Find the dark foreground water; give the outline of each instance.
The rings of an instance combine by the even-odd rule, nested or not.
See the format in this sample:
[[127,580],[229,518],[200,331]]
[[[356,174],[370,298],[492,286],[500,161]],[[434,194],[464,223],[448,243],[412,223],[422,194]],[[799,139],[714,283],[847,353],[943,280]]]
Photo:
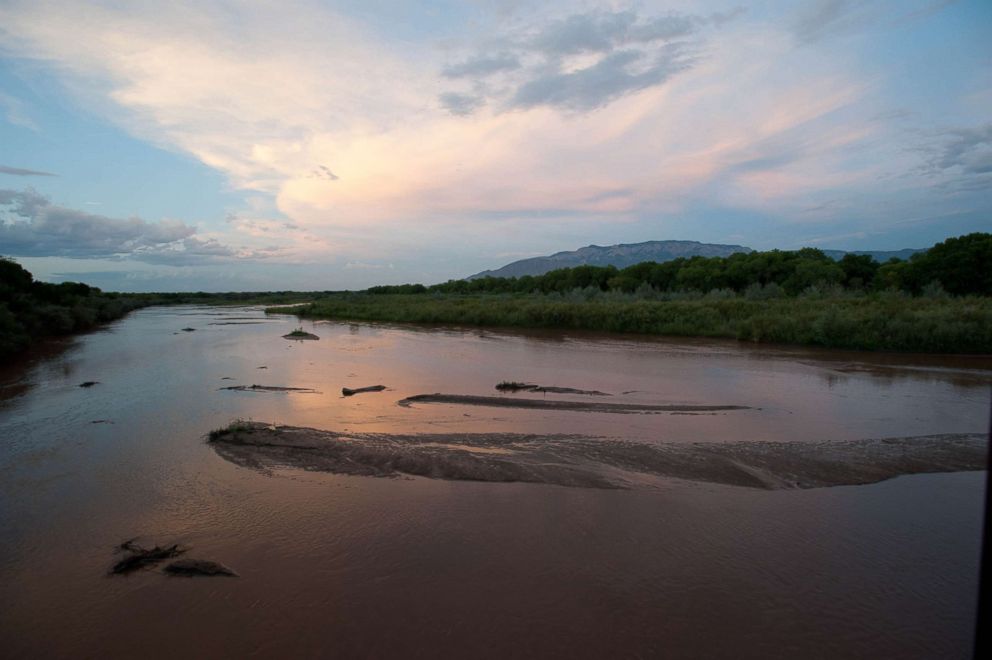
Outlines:
[[[320,342],[287,342],[295,318],[265,318],[258,309],[184,308],[144,309],[109,327],[0,371],[0,654],[5,657],[805,657],[967,658],[974,624],[984,473],[909,475],[870,485],[771,491],[673,479],[630,490],[337,475],[293,469],[257,470],[224,460],[203,437],[236,418],[359,433],[474,433],[581,434],[649,443],[816,442],[986,431],[992,363],[988,358],[935,358],[748,347],[726,342],[644,340],[601,336],[307,323]],[[489,395],[501,379],[610,392],[610,401],[749,406],[748,410],[693,415],[596,413],[433,404],[398,407],[404,396],[436,392]],[[240,572],[241,578],[171,578],[156,570],[109,578],[114,546],[135,536],[144,544],[182,542],[194,557],[223,562]],[[310,388],[317,392],[231,392],[218,388],[249,384]],[[343,399],[339,389],[377,384],[391,389]]]

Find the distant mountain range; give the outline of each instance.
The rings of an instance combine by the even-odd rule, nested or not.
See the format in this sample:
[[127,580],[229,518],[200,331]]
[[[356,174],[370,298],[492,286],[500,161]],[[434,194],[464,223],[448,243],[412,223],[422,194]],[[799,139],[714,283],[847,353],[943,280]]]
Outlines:
[[718,256],[723,257],[739,252],[752,252],[752,248],[736,245],[706,244],[695,241],[668,240],[606,246],[591,245],[574,251],[562,251],[549,256],[534,257],[513,262],[495,270],[488,270],[469,277],[473,279],[489,276],[498,277],[518,277],[526,275],[539,275],[556,269],[587,265],[606,266],[611,265],[621,268],[646,261],[665,262],[681,257],[703,256],[708,257]]
[[[549,256],[534,257],[513,262],[494,270],[487,270],[468,277],[474,279],[490,276],[495,277],[520,277],[526,275],[540,275],[556,269],[585,265],[625,267],[647,261],[664,262],[683,257],[703,256],[708,257],[725,257],[738,252],[751,253],[753,249],[746,246],[702,243],[695,241],[666,240],[608,246],[591,245],[577,250],[559,252]],[[882,263],[893,257],[905,259],[922,249],[904,249],[896,251],[851,251],[855,254],[867,254]],[[841,259],[848,252],[839,250],[824,250],[825,254],[835,259]]]

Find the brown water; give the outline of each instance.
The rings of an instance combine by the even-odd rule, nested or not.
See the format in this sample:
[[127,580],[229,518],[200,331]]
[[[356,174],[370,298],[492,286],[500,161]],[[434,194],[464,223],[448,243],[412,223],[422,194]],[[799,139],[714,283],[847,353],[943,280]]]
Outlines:
[[[360,433],[577,433],[645,442],[827,441],[987,430],[992,359],[944,358],[748,347],[731,342],[679,341],[592,335],[307,323],[321,341],[291,342],[281,338],[297,321],[281,317],[265,320],[259,309],[151,308],[0,373],[0,655],[7,657],[341,656],[346,657],[968,657],[973,632],[984,473],[913,475],[870,485],[794,491],[770,491],[674,480],[642,490],[606,490],[543,485],[343,476],[285,469],[266,473],[229,463],[204,442],[204,433],[237,417]],[[492,395],[501,379],[605,391],[619,402],[747,406],[752,408],[704,415],[619,414],[446,405],[395,405],[404,396],[436,392]],[[152,571],[107,578],[114,545],[136,536],[146,543],[183,542],[195,557],[224,562],[243,577],[187,580]],[[318,392],[238,392],[218,388],[249,384],[309,388]],[[390,390],[344,398],[339,389],[377,384]]]

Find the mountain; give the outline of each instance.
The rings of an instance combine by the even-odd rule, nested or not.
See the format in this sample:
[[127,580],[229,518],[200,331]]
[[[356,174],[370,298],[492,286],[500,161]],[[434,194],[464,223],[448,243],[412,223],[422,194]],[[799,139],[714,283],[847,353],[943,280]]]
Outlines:
[[[662,262],[669,261],[682,257],[702,256],[707,257],[725,257],[738,252],[751,253],[753,249],[738,245],[711,244],[694,241],[666,240],[608,246],[591,245],[577,250],[559,252],[549,256],[534,257],[513,262],[497,269],[483,271],[467,278],[471,280],[484,277],[520,277],[526,275],[540,275],[556,269],[585,265],[606,266],[611,265],[621,268],[647,261]],[[893,251],[850,251],[850,253],[871,255],[878,263],[883,263],[894,257],[905,260],[914,254],[926,249],[904,249]],[[822,250],[826,255],[836,260],[841,259],[849,251],[837,250]]]
[[668,240],[606,246],[591,245],[574,251],[564,251],[548,256],[530,258],[516,261],[497,269],[480,272],[467,279],[473,279],[490,276],[495,277],[518,277],[526,275],[540,275],[556,269],[587,265],[605,266],[612,265],[621,268],[646,261],[665,262],[681,257],[703,256],[708,257],[718,256],[723,257],[739,252],[753,252],[751,248],[735,245],[708,244],[695,241]]

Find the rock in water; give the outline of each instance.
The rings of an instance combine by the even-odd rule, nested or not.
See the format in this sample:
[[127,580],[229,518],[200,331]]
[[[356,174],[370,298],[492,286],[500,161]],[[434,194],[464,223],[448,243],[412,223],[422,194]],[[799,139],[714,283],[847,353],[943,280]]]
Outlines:
[[166,573],[176,576],[194,577],[199,576],[224,576],[237,577],[238,575],[234,570],[219,563],[205,560],[193,559],[183,559],[171,563],[164,569]]

